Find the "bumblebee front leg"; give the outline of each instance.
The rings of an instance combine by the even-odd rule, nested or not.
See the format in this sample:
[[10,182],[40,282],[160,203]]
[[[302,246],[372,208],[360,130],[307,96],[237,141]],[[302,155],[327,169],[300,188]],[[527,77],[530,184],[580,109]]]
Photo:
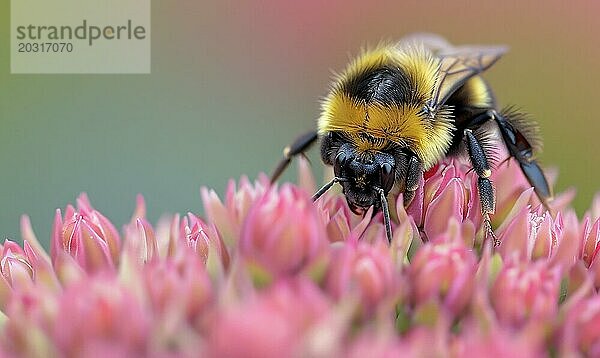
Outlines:
[[294,156],[303,154],[305,152],[315,143],[318,138],[318,133],[314,130],[303,134],[296,138],[292,144],[286,147],[283,152],[283,158],[278,164],[271,176],[271,183],[274,183],[281,175],[289,165],[291,161]]
[[406,208],[412,201],[418,188],[420,178],[423,176],[423,168],[417,157],[413,155],[409,158],[408,165],[406,174],[405,185],[405,189],[403,195],[403,203]]
[[494,189],[492,183],[489,178],[491,175],[491,171],[486,154],[480,141],[476,138],[471,129],[464,129],[464,135],[467,146],[469,157],[473,166],[473,168],[478,176],[478,191],[480,199],[482,213],[484,220],[484,224],[488,233],[489,233],[493,240],[494,246],[498,246],[499,242],[493,232],[491,225],[490,215],[494,214],[496,201]]

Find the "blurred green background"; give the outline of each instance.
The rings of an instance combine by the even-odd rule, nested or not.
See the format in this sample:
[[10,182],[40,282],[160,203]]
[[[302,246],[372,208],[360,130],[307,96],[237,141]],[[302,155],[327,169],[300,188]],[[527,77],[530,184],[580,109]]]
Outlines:
[[[573,186],[577,187],[576,209],[583,214],[598,186],[596,179],[600,171],[596,157],[600,150],[597,138],[600,123],[595,105],[600,87],[600,48],[598,44],[600,3],[553,1],[534,2],[412,1],[367,2],[363,1],[220,1],[206,2],[189,0],[152,2],[152,75],[11,75],[9,60],[9,0],[1,0],[0,11],[0,235],[17,240],[19,215],[29,213],[39,239],[48,241],[54,210],[74,201],[79,192],[88,192],[93,205],[119,226],[129,220],[137,193],[144,193],[152,222],[165,212],[200,212],[199,186],[206,185],[222,193],[228,179],[245,174],[253,178],[261,171],[270,171],[281,155],[281,149],[297,134],[313,127],[319,111],[317,99],[325,93],[332,69],[339,69],[364,45],[418,31],[438,32],[454,43],[508,44],[512,50],[487,75],[502,104],[517,104],[538,118],[545,138],[544,165],[560,167],[557,191]],[[314,164],[319,160],[313,151]]]

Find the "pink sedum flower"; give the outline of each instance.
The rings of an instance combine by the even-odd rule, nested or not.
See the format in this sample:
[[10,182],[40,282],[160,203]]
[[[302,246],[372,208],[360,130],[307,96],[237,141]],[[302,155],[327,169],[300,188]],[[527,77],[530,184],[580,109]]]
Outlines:
[[308,340],[311,329],[328,316],[331,304],[322,291],[311,282],[304,279],[287,278],[274,284],[266,290],[235,305],[226,305],[219,309],[210,328],[208,351],[210,356],[219,357],[272,357],[295,356],[302,352],[304,342]]
[[310,198],[307,193],[290,185],[283,185],[280,189],[272,188],[259,198],[249,210],[243,225],[239,245],[240,254],[253,265],[258,266],[277,276],[297,273],[313,264],[327,252],[327,241],[324,227]]
[[427,173],[409,208],[395,205],[392,243],[388,245],[380,213],[369,211],[362,218],[351,213],[342,194],[332,189],[313,204],[310,196],[315,186],[307,164],[300,162],[300,187],[289,184],[273,187],[264,176],[252,184],[247,178],[230,182],[223,199],[206,187],[201,192],[205,215],[165,216],[155,225],[147,219],[144,198],[139,196],[132,218],[120,231],[91,205],[85,194],[62,212],[57,210],[48,254],[37,239],[26,216],[21,219],[22,245],[9,240],[0,245],[0,356],[263,356],[439,356],[462,357],[469,355],[497,356],[600,355],[598,290],[600,286],[600,195],[582,220],[569,207],[572,191],[557,195],[550,213],[540,204],[515,163],[500,164],[493,173],[498,200],[492,224],[501,246],[494,248],[482,240],[482,219],[474,172],[459,160],[447,160]]
[[432,300],[439,302],[442,306],[455,314],[460,313],[469,302],[475,285],[475,273],[477,269],[477,257],[472,248],[466,247],[463,241],[452,238],[439,237],[438,239],[421,247],[412,260],[408,270],[412,285],[412,300],[415,305],[426,303]]
[[491,289],[492,302],[500,322],[509,325],[518,327],[530,322],[542,323],[548,322],[555,317],[558,311],[557,303],[559,299],[561,275],[559,269],[550,267],[547,263],[542,261],[533,263],[520,263],[508,260],[503,266]]
[[371,221],[372,209],[368,210],[364,217],[360,217],[352,213],[344,198],[340,196],[327,196],[319,199],[316,205],[325,224],[327,235],[330,242],[343,241],[350,237],[360,238]]
[[[113,351],[130,356],[135,355],[142,355],[147,353],[147,344],[146,339],[150,331],[150,315],[127,288],[112,279],[99,279],[92,282],[81,281],[66,288],[65,292],[58,299],[56,313],[57,317],[53,327],[49,327],[52,339],[61,355],[70,356],[87,356],[97,354],[97,352],[109,352]],[[69,325],[64,324],[65,320]]]
[[361,305],[361,311],[365,313],[373,312],[377,307],[396,304],[402,297],[403,276],[396,268],[392,260],[388,245],[382,242],[372,245],[361,242],[349,241],[334,250],[327,272],[326,281],[326,289],[336,300],[351,299],[358,299]]
[[445,232],[451,218],[459,223],[475,227],[479,227],[482,221],[481,210],[477,193],[477,176],[473,173],[467,173],[465,165],[456,161],[444,166],[438,166],[428,172],[424,181],[417,191],[413,200],[407,209],[408,214],[414,219],[417,226],[421,227],[426,239],[432,240]]
[[488,357],[492,358],[515,357],[547,357],[547,352],[544,348],[543,341],[527,332],[516,332],[511,327],[494,326],[487,330],[482,330],[481,328],[471,326],[465,328],[464,334],[459,337],[453,344],[453,356],[460,357]]
[[591,220],[588,216],[584,221],[583,227],[581,233],[583,237],[583,242],[581,246],[581,257],[586,267],[593,273],[594,279],[594,285],[596,289],[600,289],[600,219],[596,219],[591,225]]
[[12,287],[25,285],[32,282],[34,278],[34,270],[32,265],[29,261],[23,249],[17,244],[7,239],[2,246],[0,264],[0,272],[4,280]]
[[112,224],[101,214],[92,208],[86,195],[82,194],[78,200],[77,210],[70,205],[66,208],[64,217],[61,217],[61,211],[57,210],[54,222],[53,234],[51,242],[53,262],[55,265],[59,252],[65,252],[74,258],[84,270],[90,272],[113,268],[118,261],[118,256],[120,248],[120,237],[118,232]]
[[183,241],[186,245],[199,255],[204,264],[208,264],[209,256],[213,255],[217,257],[218,261],[222,264],[223,268],[228,268],[230,260],[228,251],[222,239],[220,234],[214,225],[207,225],[201,218],[189,212],[188,215],[182,219],[178,225],[179,218],[176,216],[172,224],[174,230],[178,230],[177,236],[179,240]]
[[155,340],[156,345],[153,349],[166,348],[181,352],[191,352],[199,350],[202,342],[200,333],[208,333],[208,325],[217,298],[213,283],[203,260],[191,249],[185,247],[184,252],[176,257],[166,259],[151,265],[145,265],[134,279],[138,280],[136,292],[143,299],[144,305],[152,317],[152,332],[149,336]]
[[564,215],[559,213],[553,218],[549,212],[545,211],[539,206],[535,209],[529,204],[534,194],[531,188],[522,193],[514,204],[511,210],[497,231],[498,237],[503,244],[499,250],[503,257],[508,258],[515,256],[523,260],[549,259],[555,265],[560,265],[565,270],[570,269],[581,256],[582,232],[575,213],[571,210],[567,210]]
[[407,356],[407,348],[402,346],[400,339],[396,336],[391,334],[387,331],[383,333],[374,332],[370,330],[366,330],[365,332],[356,337],[350,345],[346,347],[343,356],[351,358],[370,357],[394,357]]
[[231,245],[237,242],[239,238],[242,224],[250,208],[258,197],[262,196],[269,189],[269,181],[267,177],[263,176],[253,184],[249,181],[247,177],[243,176],[240,180],[237,189],[235,181],[230,180],[227,186],[224,203],[218,196],[215,191],[204,187],[201,188],[201,194],[204,205],[204,209],[208,219],[221,229],[221,234],[224,235],[224,241]]
[[586,298],[568,305],[563,313],[564,318],[564,323],[560,330],[558,337],[560,348],[559,352],[564,356],[576,356],[582,354],[588,356],[595,357],[600,355],[600,296],[595,295],[592,297]]

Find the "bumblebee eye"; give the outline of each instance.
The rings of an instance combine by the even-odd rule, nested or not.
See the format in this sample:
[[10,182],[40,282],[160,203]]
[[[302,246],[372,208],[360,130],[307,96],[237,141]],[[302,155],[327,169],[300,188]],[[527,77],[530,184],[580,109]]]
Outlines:
[[382,163],[380,169],[380,176],[381,186],[383,190],[387,193],[390,191],[394,184],[395,178],[395,176],[393,168],[389,163]]
[[342,170],[345,166],[348,160],[348,156],[343,152],[339,152],[336,156],[334,164],[334,172],[336,177],[341,177],[342,171]]

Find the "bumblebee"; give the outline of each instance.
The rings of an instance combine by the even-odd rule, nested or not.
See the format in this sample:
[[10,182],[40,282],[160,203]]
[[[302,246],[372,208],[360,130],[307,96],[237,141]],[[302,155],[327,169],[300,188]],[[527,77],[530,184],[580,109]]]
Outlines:
[[294,156],[302,154],[320,138],[322,162],[333,167],[335,177],[314,195],[313,200],[317,199],[337,182],[341,185],[348,204],[354,213],[363,214],[371,206],[383,212],[387,238],[392,238],[388,201],[395,203],[395,197],[402,192],[405,207],[412,201],[424,172],[446,157],[467,154],[478,177],[478,189],[485,228],[494,237],[489,217],[495,212],[495,193],[491,179],[491,161],[499,143],[495,136],[500,138],[510,154],[517,162],[543,204],[547,207],[553,195],[547,180],[534,156],[540,145],[536,123],[523,114],[509,108],[500,110],[490,87],[481,75],[506,53],[507,48],[500,46],[453,46],[437,35],[420,34],[409,36],[396,43],[387,43],[365,51],[352,61],[341,74],[336,75],[322,104],[317,129],[299,137],[284,150],[284,156],[271,177],[274,182],[287,167]]

